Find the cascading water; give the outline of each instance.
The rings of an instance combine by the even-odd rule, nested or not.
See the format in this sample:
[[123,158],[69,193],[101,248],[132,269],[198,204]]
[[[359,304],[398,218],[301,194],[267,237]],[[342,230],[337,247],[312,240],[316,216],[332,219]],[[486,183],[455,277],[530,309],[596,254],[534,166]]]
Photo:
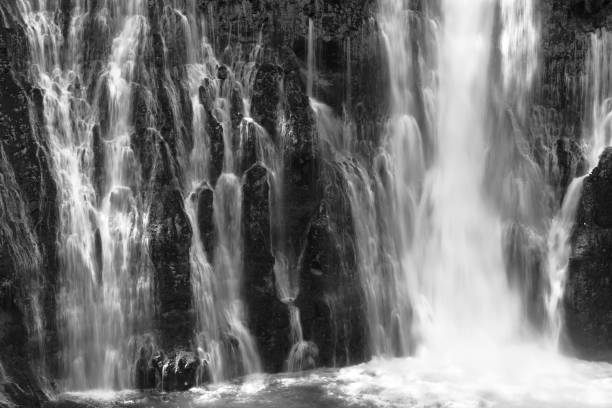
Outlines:
[[[141,59],[149,29],[144,1],[105,4],[108,14],[97,14],[96,24],[101,24],[113,39],[107,62],[99,77],[88,78],[80,62],[78,41],[93,11],[85,2],[76,4],[70,24],[70,37],[63,38],[61,29],[52,18],[56,4],[34,7],[24,0],[19,6],[28,26],[37,81],[45,91],[45,113],[62,201],[60,244],[62,279],[58,302],[68,388],[113,387],[124,388],[132,384],[130,374],[137,348],[145,342],[145,350],[150,350],[153,336],[143,339],[136,337],[150,330],[153,306],[151,268],[145,231],[148,217],[143,199],[143,183],[138,177],[140,163],[133,150],[134,123],[132,118],[135,82],[153,89]],[[183,161],[186,191],[185,207],[193,228],[191,261],[198,344],[213,381],[261,371],[256,348],[245,324],[245,314],[240,298],[242,246],[240,208],[241,186],[237,155],[233,151],[239,130],[231,123],[237,113],[248,119],[248,92],[255,62],[237,61],[242,78],[217,78],[217,61],[203,34],[203,22],[196,17],[194,1],[185,8],[172,10],[183,34],[188,66],[188,84],[194,113],[192,127],[195,136],[192,150]],[[210,139],[206,127],[217,119],[223,129],[224,155],[223,173],[216,182],[214,197],[216,246],[211,253],[206,253],[197,221],[198,195],[207,182],[214,184],[210,172]],[[178,92],[166,71],[164,87],[171,99],[176,131],[180,133],[182,122],[178,108]],[[212,83],[214,108],[207,112],[199,97],[199,88],[203,80]],[[245,105],[244,112],[233,112],[232,99],[236,92]],[[94,162],[94,154],[104,159],[102,163]]]
[[[418,60],[413,60],[406,12],[402,1],[381,1],[381,22],[390,60],[393,115],[388,125],[387,140],[394,183],[393,195],[397,216],[401,218],[398,247],[401,254],[400,269],[409,288],[415,311],[413,335],[423,336],[426,344],[445,349],[450,338],[453,345],[478,343],[486,339],[499,341],[511,334],[517,323],[516,299],[507,286],[501,249],[502,225],[498,215],[487,205],[482,188],[485,176],[484,168],[489,142],[487,120],[487,79],[492,46],[494,2],[486,1],[442,1],[440,8],[440,26],[431,30],[437,35],[438,67],[435,84],[421,95],[437,95],[425,105],[436,110],[425,115],[435,119],[430,127],[432,134],[433,157],[430,164],[425,164],[423,135],[415,118],[419,94],[414,71],[423,70]],[[421,25],[436,24],[427,22],[427,12]]]
[[[77,4],[70,26],[70,38],[62,39],[62,30],[53,19],[55,4],[32,6],[24,0],[19,5],[27,25],[32,52],[33,72],[39,85],[44,91],[44,114],[61,198],[59,250],[61,264],[60,291],[58,295],[58,315],[62,336],[64,368],[69,388],[106,387],[126,387],[129,383],[129,368],[132,362],[129,356],[130,338],[135,332],[135,325],[146,327],[150,314],[150,278],[146,269],[139,266],[142,261],[137,255],[147,250],[142,235],[143,211],[131,189],[138,181],[134,179],[134,155],[130,146],[129,122],[132,79],[136,63],[134,50],[148,29],[143,14],[143,2],[133,1],[111,6],[114,18],[99,22],[117,33],[100,83],[88,82],[80,64],[78,41],[84,27],[87,9],[85,2]],[[97,149],[105,161],[103,165],[105,173],[93,181],[99,167],[93,161],[93,149]],[[88,99],[87,94],[94,95],[94,101],[105,100],[101,112],[96,110]],[[106,120],[102,127],[95,124],[97,118],[104,116]]]
[[[193,231],[190,255],[191,279],[196,317],[196,342],[204,367],[198,381],[221,381],[240,375],[261,372],[261,365],[255,343],[246,325],[246,313],[241,299],[242,271],[242,195],[240,150],[236,151],[237,140],[241,140],[250,119],[249,104],[249,93],[255,61],[258,56],[258,47],[250,54],[250,61],[233,61],[237,71],[226,70],[224,78],[218,69],[220,65],[205,35],[205,25],[193,10],[182,17],[185,27],[187,52],[190,63],[188,83],[194,115],[192,125],[194,144],[187,160],[185,206]],[[211,172],[211,146],[214,142],[209,132],[214,131],[215,124],[221,127],[224,147],[221,173],[215,181]],[[215,218],[207,221],[214,225],[214,242],[204,243],[198,216],[200,210],[199,203],[208,199],[207,205]],[[203,83],[207,83],[208,101],[200,95]],[[237,117],[244,118],[238,127],[235,122]],[[236,97],[241,103],[236,106]]]
[[[345,38],[346,78],[342,118],[322,101],[328,86],[323,55],[338,52],[317,39],[318,17],[307,18],[305,70],[283,62],[263,62],[263,34],[247,55],[231,35],[223,54],[216,58],[212,43],[218,45],[213,4],[204,15],[196,1],[76,1],[67,24],[55,15],[57,2],[18,1],[28,30],[34,82],[44,91],[44,116],[60,203],[58,318],[65,389],[134,387],[134,362],[163,361],[162,375],[180,372],[181,354],[191,347],[199,353],[198,381],[217,383],[263,371],[258,349],[263,340],[251,333],[250,313],[268,313],[246,309],[249,290],[268,291],[285,314],[270,310],[270,319],[279,319],[284,340],[265,333],[265,341],[288,342],[285,368],[290,372],[313,368],[320,352],[306,314],[350,333],[352,321],[339,321],[335,312],[344,306],[333,291],[319,303],[299,297],[318,295],[302,281],[343,284],[341,272],[324,270],[319,254],[348,255],[332,268],[351,266],[349,282],[359,282],[358,305],[348,305],[349,312],[367,319],[367,348],[376,360],[361,366],[272,379],[253,387],[213,384],[209,390],[171,398],[196,399],[198,404],[254,399],[263,404],[281,400],[287,388],[299,394],[313,386],[332,401],[353,406],[460,403],[469,406],[539,402],[605,404],[610,393],[609,368],[570,362],[522,338],[527,310],[522,286],[512,284],[509,268],[505,238],[520,227],[534,235],[546,233],[532,202],[541,179],[524,146],[528,136],[520,134],[528,119],[531,89],[537,72],[538,25],[532,0],[442,0],[435,2],[380,0],[377,19],[388,60],[389,110],[379,146],[372,150],[358,141],[358,105],[352,111],[352,37]],[[191,295],[169,299],[185,305],[184,320],[194,319],[191,336],[169,360],[150,358],[166,333],[155,333],[154,276],[174,273],[175,264],[154,265],[150,243],[162,229],[190,231],[186,261]],[[291,106],[305,100],[306,120],[316,119],[316,157],[334,185],[323,185],[322,218],[307,214],[306,230],[318,228],[338,239],[322,252],[291,224],[292,167],[308,166],[289,155],[306,137]],[[589,117],[585,131],[591,168],[609,141],[611,41],[607,32],[592,33],[585,84]],[[547,262],[551,287],[546,306],[556,338],[561,326],[560,306],[570,249],[570,237],[583,179],[574,180],[558,215],[550,224]],[[274,271],[249,269],[247,232],[248,214],[249,174],[258,169],[267,201],[254,209],[270,218],[264,221]],[[267,106],[276,122],[264,129],[251,115],[255,76],[264,63],[277,106]],[[167,188],[178,195],[177,211],[151,227],[156,198],[150,190]],[[348,224],[336,223],[326,201],[338,200]],[[353,362],[348,345],[339,345],[329,361]],[[79,41],[94,26],[104,41],[83,47]],[[247,271],[264,276],[262,287],[246,288]],[[0,391],[8,379],[0,364]],[[90,61],[93,50],[97,46],[101,60]],[[144,153],[141,145],[149,138],[155,140]],[[33,332],[42,333],[42,323],[35,320]],[[22,264],[26,249],[15,247]],[[35,253],[32,270],[37,270],[40,255]],[[38,288],[34,288],[32,307],[37,305]],[[391,362],[377,357],[404,356]],[[36,240],[25,233],[21,241]]]

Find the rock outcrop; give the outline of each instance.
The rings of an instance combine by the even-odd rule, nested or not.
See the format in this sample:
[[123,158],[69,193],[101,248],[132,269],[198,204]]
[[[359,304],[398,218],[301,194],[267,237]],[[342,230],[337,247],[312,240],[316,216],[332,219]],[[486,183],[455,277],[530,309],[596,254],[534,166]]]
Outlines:
[[327,367],[348,365],[365,361],[369,355],[367,340],[369,331],[366,326],[365,303],[356,263],[356,252],[352,217],[346,182],[342,177],[341,166],[351,166],[351,163],[330,163],[325,166],[321,179],[325,186],[324,197],[310,223],[300,277],[300,294],[295,303],[299,307],[305,340],[315,344],[319,349],[318,365]]
[[32,368],[44,361],[48,361],[47,368],[52,375],[57,374],[56,356],[57,346],[55,298],[58,266],[56,240],[58,221],[57,189],[52,174],[51,163],[43,121],[43,94],[28,81],[27,71],[30,60],[25,28],[13,1],[0,4],[0,78],[0,206],[0,300],[0,364],[3,368],[5,378],[0,380],[0,392],[8,396],[12,402],[21,406],[38,406],[47,399],[41,388],[41,382]]
[[248,325],[255,337],[265,371],[278,372],[284,368],[284,362],[290,351],[290,332],[289,311],[286,305],[278,299],[274,269],[275,260],[272,254],[272,249],[270,227],[270,184],[268,171],[261,164],[255,164],[244,174],[243,195],[244,262],[244,286],[243,291],[245,302],[248,312]]
[[572,248],[564,297],[565,323],[567,336],[572,350],[582,358],[612,361],[612,206],[612,148],[607,148],[601,156],[598,166],[584,179],[581,199],[577,211],[574,229],[571,240]]

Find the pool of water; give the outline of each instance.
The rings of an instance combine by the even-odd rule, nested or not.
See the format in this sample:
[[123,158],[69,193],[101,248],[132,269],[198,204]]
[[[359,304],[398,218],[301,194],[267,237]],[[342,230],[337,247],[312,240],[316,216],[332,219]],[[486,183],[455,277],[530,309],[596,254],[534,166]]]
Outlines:
[[269,376],[253,376],[230,383],[212,385],[205,388],[198,388],[182,393],[168,393],[125,391],[96,391],[63,394],[60,400],[82,403],[97,407],[250,407],[297,408],[314,407],[331,408],[335,407],[366,408],[387,407],[456,408],[612,408],[612,365],[581,361],[563,357],[534,348],[520,347],[493,353],[484,351],[476,357],[470,353],[451,356],[443,353],[425,354],[418,357],[388,360],[375,360],[365,364],[341,369],[318,370],[296,374],[285,374]]

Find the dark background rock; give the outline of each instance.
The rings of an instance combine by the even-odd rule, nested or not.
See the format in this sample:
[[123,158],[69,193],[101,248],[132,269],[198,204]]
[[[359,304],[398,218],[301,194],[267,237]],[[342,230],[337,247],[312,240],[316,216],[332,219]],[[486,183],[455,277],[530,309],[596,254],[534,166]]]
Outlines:
[[300,292],[295,305],[299,307],[305,340],[313,342],[319,348],[319,365],[325,367],[349,365],[365,361],[369,356],[367,340],[368,334],[366,325],[365,304],[356,263],[353,224],[346,183],[342,175],[341,166],[350,166],[350,163],[331,163],[325,167],[322,177],[325,188],[324,197],[310,223],[300,277]]
[[267,170],[258,163],[245,172],[243,190],[244,269],[244,285],[243,294],[248,315],[248,326],[256,340],[264,368],[267,372],[277,372],[282,371],[291,346],[290,342],[289,311],[286,305],[280,301],[276,292],[276,281],[274,271],[274,258],[272,254],[270,227],[269,175]]
[[575,225],[571,240],[572,249],[564,298],[565,319],[567,339],[572,350],[581,357],[589,359],[601,359],[612,361],[612,205],[612,147],[603,152],[598,166],[584,180],[582,195],[577,212]]
[[155,270],[154,277],[157,297],[159,301],[158,327],[161,335],[162,346],[166,351],[190,346],[193,329],[193,315],[191,293],[189,252],[191,243],[192,229],[184,209],[183,199],[175,173],[170,147],[164,141],[159,141],[157,145],[156,158],[153,170],[152,186],[149,216],[148,233],[150,237],[151,257]]

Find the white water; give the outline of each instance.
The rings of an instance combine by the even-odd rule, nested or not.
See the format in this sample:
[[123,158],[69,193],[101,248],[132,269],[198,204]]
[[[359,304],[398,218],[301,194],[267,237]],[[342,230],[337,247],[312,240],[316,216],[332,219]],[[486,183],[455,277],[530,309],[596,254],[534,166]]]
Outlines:
[[485,203],[482,187],[484,180],[484,167],[489,139],[486,119],[487,111],[487,72],[491,46],[494,3],[488,0],[466,1],[447,0],[442,3],[442,19],[440,38],[438,105],[436,144],[438,155],[425,178],[425,187],[421,205],[426,206],[429,218],[416,235],[426,237],[422,250],[422,259],[418,259],[419,290],[430,307],[431,321],[425,324],[425,339],[443,348],[449,339],[466,344],[478,344],[484,341],[502,342],[515,331],[518,324],[517,302],[507,285],[501,250],[501,220]]
[[170,404],[186,407],[255,407],[260,408],[310,407],[314,406],[364,408],[378,407],[395,408],[422,408],[437,407],[460,408],[608,408],[612,399],[612,367],[607,364],[599,364],[560,358],[555,353],[548,353],[536,348],[508,348],[505,354],[482,355],[482,359],[473,360],[469,355],[453,364],[444,358],[409,358],[389,360],[374,360],[369,363],[333,371],[315,371],[302,373],[298,376],[284,375],[245,380],[245,382],[216,384],[206,389],[194,389],[182,395],[168,396],[144,395],[132,392],[114,393],[87,392],[67,395],[71,399],[91,402],[98,407],[113,401],[136,407],[162,407]]
[[437,43],[437,79],[422,94],[435,96],[429,105],[431,109],[434,154],[431,165],[426,165],[423,150],[423,137],[416,122],[414,70],[423,70],[422,64],[412,60],[411,45],[407,37],[410,21],[402,1],[381,1],[381,19],[389,58],[393,110],[386,136],[394,180],[394,214],[400,225],[398,246],[400,271],[398,281],[410,288],[414,311],[413,336],[422,340],[425,348],[439,351],[469,347],[481,347],[483,343],[502,343],[515,333],[520,322],[518,298],[508,287],[501,250],[502,225],[499,215],[487,205],[483,191],[484,167],[491,137],[487,120],[490,52],[492,48],[494,2],[488,0],[466,1],[447,0],[441,3],[441,17],[423,15],[423,26],[432,25]]

